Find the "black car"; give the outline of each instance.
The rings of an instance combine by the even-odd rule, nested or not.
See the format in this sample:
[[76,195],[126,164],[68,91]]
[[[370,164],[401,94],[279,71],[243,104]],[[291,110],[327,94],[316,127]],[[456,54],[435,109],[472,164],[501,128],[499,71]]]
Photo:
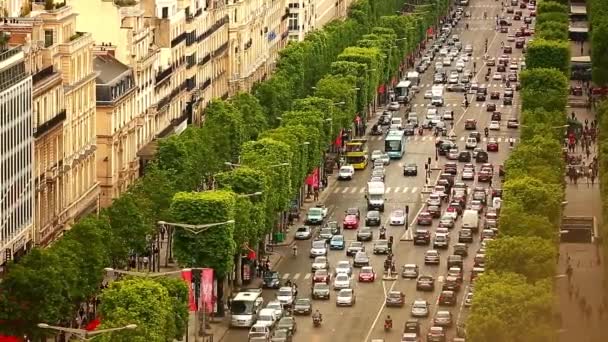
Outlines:
[[457,148],[457,144],[451,141],[444,141],[439,143],[438,154],[444,156],[452,149]]
[[381,216],[380,212],[375,210],[372,210],[367,212],[365,220],[365,225],[368,226],[379,226],[381,223]]
[[470,151],[461,151],[458,156],[458,161],[461,162],[470,162],[471,160],[471,155]]
[[278,272],[274,271],[267,271],[266,273],[265,271],[263,278],[263,282],[262,284],[264,288],[267,288],[278,289],[281,287],[280,276]]
[[415,126],[412,124],[406,124],[403,128],[404,135],[409,136],[413,136],[415,133]]
[[417,176],[417,165],[412,163],[408,163],[403,166],[403,175],[406,176]]
[[429,245],[431,240],[431,235],[429,231],[424,229],[419,229],[414,233],[414,237],[413,239],[414,245]]
[[476,93],[476,101],[480,101],[481,102],[486,100],[486,95],[483,93]]
[[504,97],[503,100],[503,105],[512,105],[513,101],[512,97]]
[[473,241],[473,234],[471,230],[469,229],[461,229],[458,234],[458,242],[461,243],[472,243]]
[[467,245],[464,243],[458,243],[454,245],[453,249],[453,253],[454,255],[458,255],[464,258],[464,257],[468,256],[468,245]]
[[370,228],[366,227],[365,227],[358,230],[357,235],[356,237],[357,241],[371,241],[373,237],[373,234]]
[[437,303],[441,306],[455,306],[456,304],[456,293],[453,291],[442,291],[439,298],[439,303]]
[[434,279],[432,276],[428,275],[422,275],[418,277],[416,286],[416,290],[419,291],[434,291],[435,288]]
[[475,161],[478,163],[487,163],[488,161],[488,155],[486,151],[479,151],[476,156]]
[[404,330],[404,334],[407,333],[412,333],[418,335],[416,336],[420,336],[420,322],[416,319],[408,319],[405,323]]

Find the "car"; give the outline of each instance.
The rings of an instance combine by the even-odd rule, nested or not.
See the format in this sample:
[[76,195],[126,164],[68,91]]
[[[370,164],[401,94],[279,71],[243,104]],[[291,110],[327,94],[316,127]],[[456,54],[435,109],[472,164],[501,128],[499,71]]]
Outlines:
[[383,168],[374,168],[372,171],[371,177],[379,179],[382,182],[384,182],[385,176],[385,172]]
[[403,292],[399,291],[392,290],[387,293],[385,300],[385,303],[387,307],[402,307],[405,303],[405,295]]
[[314,206],[316,207],[311,207],[308,211],[306,219],[306,224],[313,225],[321,225],[323,222],[327,214],[328,210],[323,206]]
[[414,279],[418,278],[419,273],[419,269],[418,265],[414,264],[406,264],[402,266],[401,274],[402,278],[405,278]]
[[306,240],[311,238],[312,236],[312,231],[310,227],[308,226],[303,226],[298,228],[297,229],[294,236],[294,238],[297,240]]
[[491,184],[493,174],[492,170],[486,168],[482,168],[480,172],[478,174],[478,181],[481,182],[490,182]]
[[331,294],[330,293],[330,288],[328,284],[322,283],[315,283],[313,286],[311,295],[313,299],[330,299]]
[[354,305],[356,301],[356,297],[353,289],[349,288],[345,288],[347,289],[340,289],[336,297],[336,306],[352,306]]
[[399,111],[401,106],[400,106],[399,102],[393,101],[395,102],[390,102],[387,107],[387,110],[392,111]]
[[430,291],[430,292],[434,291],[435,287],[434,279],[433,276],[429,275],[420,275],[417,280],[416,285],[416,290],[419,291]]
[[507,45],[503,47],[503,53],[510,53],[508,54],[512,53],[512,47]]
[[417,218],[417,225],[426,226],[428,225],[432,225],[432,222],[433,218],[430,212],[426,211],[424,211],[420,213]]
[[486,111],[488,112],[492,112],[496,111],[496,104],[494,103],[487,103],[486,106]]
[[271,288],[276,289],[280,288],[280,275],[278,272],[274,271],[266,271],[268,272],[264,272],[263,280],[262,284],[263,288]]
[[489,57],[486,61],[486,66],[495,66],[496,64],[496,59],[493,57]]
[[495,100],[500,98],[500,92],[498,91],[492,91],[490,94],[490,99],[495,99]]
[[[285,329],[276,329],[272,331],[272,336],[271,334],[269,342],[292,342],[292,337],[293,337],[292,333]],[[267,337],[261,337],[261,335],[258,339],[258,337],[252,338],[249,339],[250,342],[261,341],[267,341]]]
[[335,273],[336,275],[342,273],[346,274],[350,277],[352,274],[352,267],[350,261],[346,260],[342,260],[337,263],[335,269]]
[[497,111],[494,111],[491,115],[490,120],[493,121],[501,121],[502,116],[501,112]]
[[445,342],[446,340],[446,333],[444,328],[442,327],[437,326],[433,326],[431,327],[430,327],[428,332],[427,335],[427,342]]
[[499,148],[499,146],[495,138],[491,137],[490,139],[489,137],[487,144],[486,149],[489,153],[491,151],[495,152],[498,152]]
[[381,150],[375,150],[371,152],[370,159],[372,163],[378,159],[380,158],[383,153]]
[[355,172],[354,167],[351,165],[345,165],[341,166],[339,171],[338,174],[338,180],[352,180],[353,177]]
[[366,250],[365,249],[365,247],[362,242],[356,241],[351,241],[348,246],[346,251],[346,255],[348,256],[352,256],[356,255],[357,252]]
[[448,120],[446,121],[454,120],[454,112],[451,110],[445,110],[442,116],[443,120]]
[[380,239],[382,240],[376,240],[373,247],[373,254],[388,254],[389,250],[389,245],[388,240]]
[[256,324],[261,324],[273,329],[279,318],[276,314],[275,309],[271,308],[267,308],[260,310],[257,319]]
[[484,93],[478,92],[477,94],[476,92],[475,99],[476,101],[481,102],[486,101],[486,95]]
[[349,214],[345,216],[343,222],[343,228],[346,229],[357,229],[359,225],[359,218],[355,215]]
[[424,99],[431,99],[433,95],[432,90],[428,89],[430,90],[426,90],[424,94]]
[[[506,71],[506,67],[505,65],[501,63],[501,65],[500,63],[497,67],[497,72],[504,72]],[[501,79],[502,81],[502,76]]]
[[343,235],[334,235],[329,242],[330,250],[344,250],[345,246],[345,242],[344,237]]
[[474,180],[475,176],[475,170],[472,168],[464,168],[462,172],[461,173],[461,178],[463,181],[466,180]]
[[451,312],[442,310],[436,313],[433,322],[435,326],[450,327],[451,327],[453,323],[452,316]]
[[358,231],[356,236],[357,242],[370,241],[372,241],[373,237],[373,235],[372,231],[369,227],[365,227],[363,228],[362,228]]
[[456,255],[463,257],[469,256],[468,255],[468,247],[466,243],[461,243],[459,238],[459,242],[454,245],[453,250],[453,254]]
[[436,250],[427,250],[425,253],[424,257],[424,261],[425,265],[433,264],[437,265],[440,263],[440,259],[439,252]]
[[293,334],[295,333],[297,329],[297,325],[295,319],[295,317],[291,316],[285,316],[280,319],[276,326],[276,330],[286,330],[291,333],[289,334]]
[[470,307],[472,304],[473,296],[473,292],[469,291],[465,296],[464,302],[464,306],[466,307]]
[[477,129],[476,124],[477,124],[476,120],[472,119],[467,119],[465,122],[465,130],[475,130]]
[[470,162],[471,160],[471,152],[469,151],[460,151],[458,155],[458,161],[461,162]]
[[320,283],[318,282],[329,284],[331,281],[331,274],[328,269],[319,269],[314,272],[312,279],[312,283]]
[[327,241],[327,242],[332,238],[334,234],[331,228],[327,227],[321,229],[318,234],[318,239]]
[[445,290],[440,293],[438,304],[441,306],[455,306],[456,304],[456,293],[453,291]]
[[512,117],[507,120],[507,128],[517,128],[519,127],[519,123],[517,118],[513,117]]
[[366,252],[357,252],[357,253],[354,258],[353,265],[354,267],[358,267],[369,266],[370,262],[370,259]]
[[448,234],[439,233],[435,233],[435,235],[433,239],[433,248],[436,249],[447,249],[449,246],[449,241],[450,239]]
[[388,154],[386,153],[382,153],[376,161],[377,163],[379,159],[381,161],[383,165],[389,165],[391,160]]
[[450,229],[454,228],[455,223],[455,219],[453,216],[446,213],[445,212],[443,216],[441,216],[439,223],[439,227],[443,228],[447,228]]
[[449,150],[447,154],[447,159],[452,160],[457,160],[459,156],[459,150],[456,148]]
[[442,202],[442,200],[441,196],[437,193],[431,193],[427,199],[426,202],[427,205],[432,206],[440,206]]
[[406,176],[417,176],[417,165],[413,163],[406,163],[403,167],[403,175]]
[[346,289],[351,287],[351,280],[348,274],[344,273],[339,273],[335,276],[334,280],[333,285],[334,290]]
[[312,242],[310,251],[309,255],[312,259],[313,258],[321,256],[326,256],[327,254],[327,244],[325,240],[317,240]]
[[466,141],[465,148],[468,149],[473,149],[477,147],[478,143],[477,139],[473,137],[468,137]]
[[[460,283],[464,282],[463,281],[463,274],[461,266],[462,264],[461,262],[459,265],[450,267],[448,269],[447,277],[454,277]],[[452,258],[456,258],[460,260],[462,260],[462,258],[458,256],[449,256]]]
[[498,121],[491,121],[488,127],[491,130],[500,130],[500,122]]
[[268,341],[270,334],[270,332],[271,328],[267,325],[261,322],[259,324],[257,323],[252,326],[249,331],[248,336],[248,341]]
[[462,83],[454,84],[450,84],[446,87],[446,91],[451,92],[466,92],[467,88],[465,84],[462,84],[468,82],[468,78],[467,77],[463,77],[461,80]]
[[370,266],[363,266],[359,272],[359,282],[365,283],[368,282],[374,282],[375,279],[376,281],[376,272],[374,272],[374,269]]
[[406,136],[411,136],[415,135],[415,131],[416,125],[412,124],[406,124],[403,128],[402,130]]
[[428,317],[429,313],[430,306],[429,304],[426,300],[418,299],[412,303],[411,313],[412,317]]
[[329,269],[329,262],[326,256],[317,256],[313,261],[311,267],[313,272],[317,270],[324,269]]
[[501,80],[503,79],[503,75],[499,72],[497,72],[493,74],[492,79],[495,80]]
[[473,241],[473,234],[471,230],[472,229],[464,228],[458,232],[458,242],[461,243],[472,243]]
[[488,161],[489,157],[486,151],[480,150],[482,151],[478,151],[477,155],[475,157],[475,161],[478,163],[485,163]]
[[446,57],[442,59],[442,62],[443,66],[450,66],[452,62],[452,59],[450,57]]
[[310,315],[312,312],[312,304],[311,299],[307,298],[297,298],[294,303],[293,310],[294,314],[299,315]]
[[426,245],[430,244],[430,232],[427,230],[421,229],[417,229],[414,234],[414,245]]
[[451,84],[455,84],[459,83],[459,76],[457,75],[454,76],[452,75],[451,74],[448,80],[448,83]]
[[401,209],[397,209],[392,212],[390,216],[390,225],[392,226],[397,225],[401,225],[399,226],[406,224],[405,219],[405,211]]

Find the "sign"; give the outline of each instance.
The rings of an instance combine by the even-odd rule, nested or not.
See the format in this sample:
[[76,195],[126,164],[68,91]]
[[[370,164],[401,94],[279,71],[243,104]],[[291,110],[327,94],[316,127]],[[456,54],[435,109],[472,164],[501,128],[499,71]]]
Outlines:
[[251,272],[250,265],[246,263],[243,263],[242,277],[244,281],[249,281],[251,278]]
[[311,174],[307,177],[306,182],[307,185],[317,188],[319,187],[319,167],[315,168]]
[[334,143],[336,147],[342,147],[343,140],[342,138],[343,134],[343,130],[341,130],[339,135],[337,137]]
[[181,271],[181,273],[182,279],[185,281],[188,286],[189,295],[188,293],[189,301],[189,311],[196,311],[196,307],[195,303],[193,290],[192,285],[192,270],[188,269]]
[[384,84],[383,84],[379,86],[377,90],[378,93],[380,94],[384,94],[386,90],[386,88]]
[[209,268],[203,268],[201,274],[201,279],[200,298],[201,302],[198,308],[205,307],[205,311],[210,313],[213,312],[214,303],[213,296],[213,282],[214,280],[213,269]]

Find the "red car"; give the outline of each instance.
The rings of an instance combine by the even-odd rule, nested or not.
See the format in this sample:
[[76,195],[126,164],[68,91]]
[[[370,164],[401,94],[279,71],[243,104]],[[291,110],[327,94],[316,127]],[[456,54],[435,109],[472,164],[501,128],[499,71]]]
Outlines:
[[329,284],[331,280],[331,274],[325,269],[320,269],[315,271],[314,275],[312,280],[313,284],[318,283],[322,283]]
[[490,152],[490,151],[497,152],[499,151],[499,147],[498,143],[495,138],[490,138],[487,143],[487,151]]
[[492,170],[488,168],[483,168],[478,174],[478,181],[481,182],[491,182],[492,180]]
[[350,215],[346,215],[343,221],[343,228],[346,229],[357,229],[359,225],[359,218],[356,216],[358,215],[348,214]]
[[431,213],[424,211],[426,212],[422,212],[418,215],[417,222],[418,225],[432,225],[433,219],[431,215]]
[[360,272],[358,278],[360,282],[374,282],[376,278],[376,275],[371,266],[365,266],[363,267],[362,267]]

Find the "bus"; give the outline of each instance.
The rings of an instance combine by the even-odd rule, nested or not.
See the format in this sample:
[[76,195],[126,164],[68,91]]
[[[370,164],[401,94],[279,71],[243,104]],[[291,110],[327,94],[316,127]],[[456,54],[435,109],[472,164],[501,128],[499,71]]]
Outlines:
[[399,159],[403,157],[405,150],[406,138],[404,134],[404,131],[400,130],[390,130],[387,134],[385,138],[385,151],[391,159]]
[[367,139],[352,139],[345,144],[345,158],[346,164],[349,164],[353,166],[355,170],[361,170],[366,168],[368,161],[368,156]]
[[255,324],[259,311],[263,308],[264,302],[261,289],[249,289],[245,291],[237,293],[235,297],[232,299],[231,308],[231,316],[230,325],[234,327],[250,327]]
[[408,103],[411,97],[410,91],[411,87],[411,82],[409,81],[401,81],[395,86],[396,100],[400,103]]

